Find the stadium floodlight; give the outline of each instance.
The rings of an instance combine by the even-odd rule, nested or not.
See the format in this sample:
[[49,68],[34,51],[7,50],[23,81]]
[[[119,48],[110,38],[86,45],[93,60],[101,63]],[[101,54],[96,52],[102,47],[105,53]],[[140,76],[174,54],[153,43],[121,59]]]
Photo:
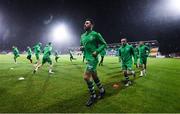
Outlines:
[[70,36],[71,38],[70,34],[71,34],[69,30],[67,25],[64,23],[60,23],[62,24],[55,25],[52,30],[51,34],[51,38],[52,37],[54,42],[65,43],[69,42],[70,40]]
[[[179,20],[180,18],[180,0],[158,0],[160,1],[156,1],[153,8],[149,10],[152,10],[149,12],[151,12],[149,16],[151,16],[158,19],[159,20],[165,20],[170,22],[171,21]],[[153,11],[153,16],[152,14]]]
[[178,16],[176,15],[180,16],[180,0],[163,0],[164,3],[165,1],[164,5],[165,3],[164,10],[165,11],[170,15],[173,16]]
[[180,13],[180,0],[168,0],[169,8],[173,11]]

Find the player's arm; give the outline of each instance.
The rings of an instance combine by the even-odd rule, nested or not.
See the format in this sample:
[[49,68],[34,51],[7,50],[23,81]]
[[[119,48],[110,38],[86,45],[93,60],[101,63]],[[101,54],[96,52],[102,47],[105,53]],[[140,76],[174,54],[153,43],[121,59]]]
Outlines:
[[140,55],[139,57],[140,51],[138,47],[137,50],[137,56],[139,59]]
[[118,51],[118,55],[120,58],[121,54],[121,49],[119,47]]
[[53,54],[51,53],[52,51],[52,47],[49,47],[49,55]]
[[119,47],[118,52],[119,62],[121,62],[121,49]]
[[135,59],[135,52],[132,46],[131,47],[131,53],[134,59]]
[[80,51],[84,52],[82,51],[84,51],[84,46],[82,41],[82,37],[81,35],[80,44]]
[[99,44],[98,50],[97,48],[96,50],[97,54],[98,54],[107,47],[107,44],[99,32],[97,35],[98,44]]
[[150,52],[150,48],[146,46],[145,48],[146,54],[147,58],[148,57]]

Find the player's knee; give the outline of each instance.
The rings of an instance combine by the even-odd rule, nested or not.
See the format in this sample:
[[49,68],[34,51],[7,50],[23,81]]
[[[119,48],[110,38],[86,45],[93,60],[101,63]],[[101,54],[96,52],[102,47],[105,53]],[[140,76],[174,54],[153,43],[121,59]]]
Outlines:
[[92,73],[93,80],[94,79],[98,78],[97,77],[97,72],[96,72]]
[[89,80],[90,78],[90,74],[89,73],[85,73],[83,77],[85,81],[86,80]]
[[125,69],[123,72],[124,75],[127,75],[127,71]]

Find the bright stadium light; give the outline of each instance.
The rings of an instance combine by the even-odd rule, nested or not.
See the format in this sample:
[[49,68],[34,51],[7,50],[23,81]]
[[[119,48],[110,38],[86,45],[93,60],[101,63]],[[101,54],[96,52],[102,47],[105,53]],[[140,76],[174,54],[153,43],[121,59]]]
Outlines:
[[69,35],[71,34],[69,30],[67,25],[63,23],[61,24],[59,24],[55,26],[52,30],[51,35],[53,39],[54,42],[66,43],[69,42],[71,36]]
[[180,0],[167,0],[165,8],[166,8],[168,13],[173,16],[180,16]]
[[155,1],[154,6],[150,9],[150,13],[149,17],[152,17],[159,20],[165,20],[170,22],[171,21],[179,20],[180,18],[180,0],[160,0],[158,1],[159,0]]
[[170,9],[174,10],[175,11],[180,13],[180,0],[169,0],[168,4],[169,4]]

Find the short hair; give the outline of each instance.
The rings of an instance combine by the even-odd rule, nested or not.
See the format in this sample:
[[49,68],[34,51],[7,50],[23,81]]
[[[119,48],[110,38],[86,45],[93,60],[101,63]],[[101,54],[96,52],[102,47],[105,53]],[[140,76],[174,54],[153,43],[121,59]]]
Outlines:
[[123,38],[120,40],[125,39],[127,42],[127,38]]
[[93,26],[95,23],[93,19],[89,18],[88,18],[84,21],[90,21]]
[[143,41],[139,41],[139,43],[141,43],[145,44],[145,42]]

